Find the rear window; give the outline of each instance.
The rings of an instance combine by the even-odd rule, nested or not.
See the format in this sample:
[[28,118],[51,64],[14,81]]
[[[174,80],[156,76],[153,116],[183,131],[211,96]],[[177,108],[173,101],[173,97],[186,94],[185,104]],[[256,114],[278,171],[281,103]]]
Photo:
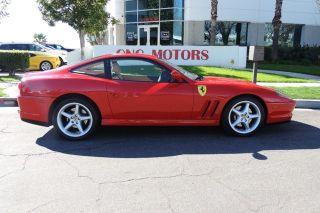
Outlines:
[[86,65],[73,69],[71,72],[79,74],[82,74],[97,77],[105,77],[105,70],[104,61],[99,61],[101,62],[97,62]]

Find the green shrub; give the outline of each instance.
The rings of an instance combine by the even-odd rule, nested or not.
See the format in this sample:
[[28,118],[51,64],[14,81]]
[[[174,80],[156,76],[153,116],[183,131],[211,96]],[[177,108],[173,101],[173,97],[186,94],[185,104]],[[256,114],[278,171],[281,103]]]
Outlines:
[[9,75],[14,75],[16,70],[26,70],[29,66],[29,57],[30,57],[28,52],[18,51],[0,51],[0,66],[2,70],[4,70],[9,71]]
[[[305,46],[301,47],[279,47],[278,58],[279,56],[277,63],[282,64],[303,65],[320,65],[320,47],[314,47]],[[266,47],[265,50],[265,61],[270,62],[272,62],[272,47]]]

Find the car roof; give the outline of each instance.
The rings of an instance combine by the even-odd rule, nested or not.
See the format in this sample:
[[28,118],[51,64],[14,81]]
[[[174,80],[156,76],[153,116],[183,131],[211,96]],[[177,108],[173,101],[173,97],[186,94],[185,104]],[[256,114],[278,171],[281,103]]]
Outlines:
[[1,44],[7,44],[5,45],[10,44],[39,44],[35,42],[2,42],[4,43],[0,43]]
[[68,69],[69,68],[72,69],[75,67],[81,66],[87,64],[97,61],[107,59],[111,59],[115,57],[122,58],[139,58],[153,60],[158,60],[158,58],[156,56],[147,54],[140,54],[134,53],[136,54],[124,53],[115,53],[111,54],[106,54],[99,56],[83,61],[82,61],[78,63],[69,65]]

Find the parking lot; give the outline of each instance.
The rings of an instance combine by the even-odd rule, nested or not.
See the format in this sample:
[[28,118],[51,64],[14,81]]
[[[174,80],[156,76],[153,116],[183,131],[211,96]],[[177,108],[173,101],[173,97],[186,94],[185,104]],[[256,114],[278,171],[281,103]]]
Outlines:
[[104,127],[93,137],[83,142],[69,142],[59,138],[51,128],[40,127],[21,122],[17,113],[17,108],[0,108],[0,212],[320,212],[320,111],[310,110],[295,110],[294,121],[290,123],[265,127],[256,136],[248,138],[237,138],[224,135],[220,128],[206,127]]

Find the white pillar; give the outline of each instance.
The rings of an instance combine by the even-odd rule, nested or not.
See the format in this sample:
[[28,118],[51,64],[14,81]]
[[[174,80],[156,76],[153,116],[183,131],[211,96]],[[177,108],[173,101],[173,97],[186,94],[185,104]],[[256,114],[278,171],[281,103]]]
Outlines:
[[109,27],[109,28],[108,32],[109,31],[108,35],[109,39],[109,43],[108,41],[109,45],[115,45],[114,38],[114,26]]

